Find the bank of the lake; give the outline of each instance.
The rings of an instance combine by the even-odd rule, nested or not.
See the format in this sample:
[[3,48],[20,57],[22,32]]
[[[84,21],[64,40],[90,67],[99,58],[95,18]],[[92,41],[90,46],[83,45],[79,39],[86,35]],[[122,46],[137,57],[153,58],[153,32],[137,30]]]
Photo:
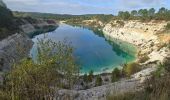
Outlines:
[[33,55],[33,58],[36,58],[36,47],[37,39],[40,38],[44,38],[44,36],[45,34],[47,38],[52,40],[56,42],[61,41],[63,41],[66,37],[67,39],[67,40],[71,42],[71,45],[75,48],[74,52],[74,56],[76,57],[78,65],[79,63],[81,67],[81,74],[87,73],[92,70],[93,70],[95,74],[110,72],[116,67],[121,68],[121,66],[122,64],[134,61],[136,58],[136,49],[133,45],[126,42],[124,42],[120,40],[114,39],[114,41],[107,38],[102,35],[96,31],[95,32],[87,28],[79,27],[75,27],[68,25],[64,24],[60,24],[58,28],[55,31],[44,34],[39,35],[35,36],[36,37],[32,39],[35,43],[32,50],[31,51],[31,55]]

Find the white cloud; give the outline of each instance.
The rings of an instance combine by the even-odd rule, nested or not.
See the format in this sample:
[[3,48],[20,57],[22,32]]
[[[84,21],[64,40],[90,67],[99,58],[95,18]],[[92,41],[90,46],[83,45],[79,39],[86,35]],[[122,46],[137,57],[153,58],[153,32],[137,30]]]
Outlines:
[[8,4],[13,4],[11,3],[17,4],[18,3],[19,4],[32,5],[38,4],[40,1],[41,0],[3,0],[4,2]]
[[151,8],[151,7],[155,8],[159,8],[163,6],[168,7],[169,4],[166,2],[169,0],[4,0],[8,7],[13,10],[25,11],[34,12],[40,12],[59,13],[76,14],[95,13],[115,13],[121,10],[128,10],[146,8]]

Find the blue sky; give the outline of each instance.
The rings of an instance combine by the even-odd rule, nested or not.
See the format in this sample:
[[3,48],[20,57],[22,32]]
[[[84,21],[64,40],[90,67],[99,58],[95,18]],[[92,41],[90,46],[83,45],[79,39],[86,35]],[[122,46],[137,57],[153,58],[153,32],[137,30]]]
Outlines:
[[128,11],[131,10],[135,9],[137,10],[143,8],[149,8],[154,7],[152,8],[158,9],[161,7],[165,7],[170,9],[170,0],[3,0],[7,5],[9,8],[15,11],[19,11],[36,12],[44,12],[48,13],[67,14],[74,14],[78,15],[83,14],[117,14],[118,11],[123,10],[123,11],[128,10]]

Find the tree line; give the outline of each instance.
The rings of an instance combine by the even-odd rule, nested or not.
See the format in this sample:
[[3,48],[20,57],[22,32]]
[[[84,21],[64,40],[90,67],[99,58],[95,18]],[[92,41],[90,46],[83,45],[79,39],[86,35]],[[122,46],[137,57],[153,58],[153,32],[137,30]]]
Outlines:
[[156,13],[156,10],[153,8],[147,9],[133,10],[129,12],[130,11],[119,11],[118,13],[118,17],[124,20],[135,19],[149,20],[153,19],[158,20],[170,20],[170,10],[169,10],[164,7],[160,8]]

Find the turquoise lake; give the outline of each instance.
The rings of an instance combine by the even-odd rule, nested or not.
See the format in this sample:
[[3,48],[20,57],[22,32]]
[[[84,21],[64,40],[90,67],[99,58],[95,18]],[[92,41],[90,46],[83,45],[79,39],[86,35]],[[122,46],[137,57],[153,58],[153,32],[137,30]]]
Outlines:
[[[46,37],[56,42],[59,41],[63,41],[64,39],[68,39],[71,43],[72,41],[72,45],[75,49],[74,51],[74,55],[76,58],[78,63],[80,64],[81,68],[81,73],[87,73],[91,70],[93,70],[95,73],[108,72],[115,68],[116,67],[120,67],[122,64],[130,62],[135,60],[136,48],[132,45],[128,43],[105,36],[99,32],[93,31],[87,28],[79,27],[75,27],[68,25],[64,24],[60,24],[58,28],[54,31],[53,32],[45,33]],[[44,36],[44,34],[43,34],[35,36],[32,40],[34,41],[34,45],[31,51],[31,55],[34,57],[35,56],[37,39],[39,38],[43,38]]]

